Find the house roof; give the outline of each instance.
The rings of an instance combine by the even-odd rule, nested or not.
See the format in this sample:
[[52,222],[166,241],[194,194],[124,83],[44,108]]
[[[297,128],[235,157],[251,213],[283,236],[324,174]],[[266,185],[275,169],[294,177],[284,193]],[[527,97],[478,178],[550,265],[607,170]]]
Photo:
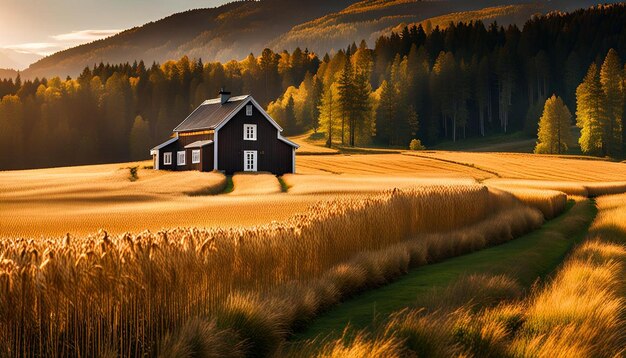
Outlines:
[[296,149],[300,147],[299,145],[292,141],[280,135],[278,137],[279,141],[280,140],[296,148]]
[[220,98],[211,99],[205,101],[198,107],[181,123],[174,129],[174,132],[180,132],[205,129],[215,129],[222,121],[230,116],[234,112],[239,110],[250,96],[248,95],[244,95],[242,96],[236,96],[229,98],[227,102],[222,105]]
[[158,150],[176,141],[179,139],[178,136],[177,136],[170,139],[165,142],[160,144],[157,146],[153,148],[152,147],[151,154],[153,150],[154,151]]
[[187,145],[184,147],[185,149],[194,148],[200,148],[213,143],[213,141],[211,140],[203,140],[199,141],[196,141]]

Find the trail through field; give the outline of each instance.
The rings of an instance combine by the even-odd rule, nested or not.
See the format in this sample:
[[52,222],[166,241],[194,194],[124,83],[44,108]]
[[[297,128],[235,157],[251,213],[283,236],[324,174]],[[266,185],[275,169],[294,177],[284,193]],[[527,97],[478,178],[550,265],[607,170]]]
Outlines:
[[345,328],[358,329],[367,327],[377,319],[385,319],[391,313],[425,300],[441,289],[463,276],[473,274],[508,275],[527,289],[539,278],[544,277],[555,269],[575,243],[583,238],[597,212],[596,208],[589,199],[576,204],[562,215],[546,223],[540,229],[506,243],[479,251],[415,269],[391,284],[361,294],[333,308],[316,319],[302,332],[294,336],[293,342],[310,339],[320,336],[340,337]]

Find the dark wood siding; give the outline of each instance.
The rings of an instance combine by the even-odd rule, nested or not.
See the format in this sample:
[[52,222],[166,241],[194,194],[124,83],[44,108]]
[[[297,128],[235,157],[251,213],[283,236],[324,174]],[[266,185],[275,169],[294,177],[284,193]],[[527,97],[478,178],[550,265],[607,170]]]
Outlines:
[[[206,145],[202,148],[194,148],[184,149],[185,146],[194,142],[202,140],[213,140],[213,134],[201,134],[203,135],[182,136],[175,142],[164,147],[159,150],[159,169],[183,171],[184,170],[196,170],[209,171],[213,170],[213,144]],[[192,164],[192,150],[201,150],[201,159],[200,163]],[[185,150],[185,165],[177,165],[177,152]],[[167,152],[172,153],[172,165],[167,165],[164,164],[163,154]]]
[[[159,150],[159,169],[173,170],[177,170],[176,165],[176,153],[178,149],[178,141],[175,142],[170,144],[164,147]],[[164,154],[170,152],[168,153],[172,153],[172,164],[170,165],[165,165],[164,162]]]
[[[218,169],[223,171],[227,174],[243,171],[243,152],[246,150],[257,150],[257,171],[265,171],[280,175],[287,173],[292,172],[292,147],[288,144],[278,139],[278,130],[253,106],[253,116],[246,116],[245,105],[228,123],[218,131]],[[257,141],[244,140],[244,136],[243,128],[244,124],[257,124]]]
[[202,148],[201,159],[201,170],[206,172],[211,171],[213,170],[214,164],[213,165],[214,159],[214,144],[209,144],[211,145],[207,145]]

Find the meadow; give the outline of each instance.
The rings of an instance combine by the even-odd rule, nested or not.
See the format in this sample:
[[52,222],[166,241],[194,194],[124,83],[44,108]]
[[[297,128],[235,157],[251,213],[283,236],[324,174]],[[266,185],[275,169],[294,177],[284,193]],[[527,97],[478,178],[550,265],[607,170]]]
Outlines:
[[[310,155],[298,157],[297,173],[277,178],[267,174],[236,175],[231,178],[218,173],[172,173],[152,171],[147,162],[0,172],[0,356],[149,356],[176,357],[293,355],[298,356],[343,356],[371,352],[372,356],[402,356],[416,350],[410,329],[437,326],[430,337],[415,336],[419,344],[433,345],[458,355],[478,355],[491,347],[481,332],[497,335],[498,352],[532,356],[544,349],[561,349],[565,335],[583,328],[540,321],[555,300],[549,290],[568,289],[557,298],[563,301],[584,285],[612,303],[601,331],[587,341],[597,340],[602,332],[620,327],[620,319],[607,320],[624,307],[613,280],[596,289],[594,281],[569,279],[569,267],[582,267],[585,260],[575,260],[581,248],[576,248],[551,281],[533,288],[520,288],[554,269],[573,245],[572,237],[584,236],[595,207],[588,197],[596,197],[599,212],[584,245],[605,245],[606,238],[623,236],[623,196],[601,196],[625,191],[626,171],[625,164],[574,157],[438,152]],[[373,328],[336,338],[320,337],[288,344],[291,335],[315,324],[316,320],[365,293],[392,290],[402,277],[422,279],[421,269],[437,270],[451,260],[470,260],[458,266],[468,270],[475,254],[492,270],[449,283],[449,291],[499,292],[484,305],[449,299],[450,307],[421,308],[414,303],[399,300]],[[511,260],[547,260],[524,280],[519,272],[494,272],[499,265],[489,250],[504,250],[500,255],[519,255],[524,247],[536,249]],[[509,321],[489,318],[509,312],[524,316],[521,331],[509,331]],[[623,338],[607,335],[601,343],[612,350]],[[544,348],[544,336],[561,329],[551,346]],[[602,249],[608,256],[619,250],[623,242]],[[459,326],[467,331],[467,341],[457,341]],[[404,287],[406,297],[416,297],[410,285]],[[610,266],[609,271],[618,273],[621,268]]]

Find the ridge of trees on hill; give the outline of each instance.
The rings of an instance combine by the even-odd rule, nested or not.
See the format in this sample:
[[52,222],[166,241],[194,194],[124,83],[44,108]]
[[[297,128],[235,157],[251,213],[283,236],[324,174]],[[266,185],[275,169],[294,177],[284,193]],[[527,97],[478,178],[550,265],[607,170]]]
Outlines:
[[[325,132],[328,144],[360,145],[369,143],[405,147],[416,137],[428,146],[443,140],[461,140],[465,138],[523,130],[536,136],[545,100],[556,93],[569,108],[575,108],[577,89],[585,77],[584,69],[602,62],[611,47],[618,58],[626,58],[626,5],[608,5],[568,13],[555,13],[530,19],[521,30],[515,26],[502,27],[475,22],[452,24],[443,30],[436,27],[430,31],[414,26],[378,39],[372,49],[363,41],[321,59],[305,50],[276,53],[266,48],[259,56],[250,55],[242,61],[204,63],[187,57],[147,67],[142,61],[117,65],[102,64],[86,69],[77,79],[0,80],[0,151],[0,168],[4,169],[119,161],[145,158],[135,141],[159,143],[169,136],[172,128],[205,99],[215,97],[219,88],[225,87],[235,93],[251,93],[291,135],[312,129]],[[600,149],[589,153],[614,155],[622,140],[609,142],[605,134]],[[612,118],[611,134],[624,136],[623,126],[617,126],[618,111],[614,111],[596,118]],[[584,109],[578,107],[576,121],[585,122]],[[604,94],[605,101],[618,105],[617,96]]]

